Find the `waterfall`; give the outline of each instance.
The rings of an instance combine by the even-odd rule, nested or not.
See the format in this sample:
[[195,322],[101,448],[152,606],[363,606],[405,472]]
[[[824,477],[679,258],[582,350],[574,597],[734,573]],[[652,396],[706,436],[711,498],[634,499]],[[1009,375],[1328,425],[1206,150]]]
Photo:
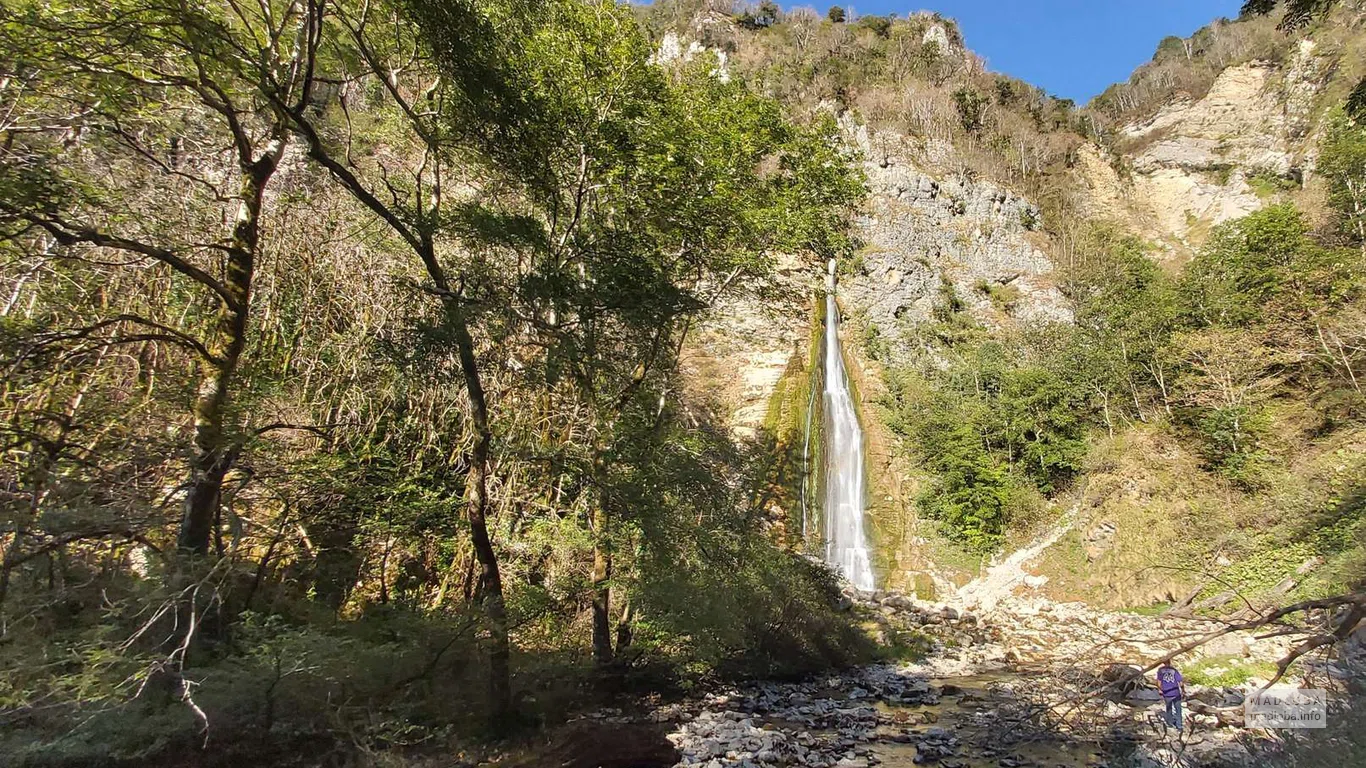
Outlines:
[[863,437],[850,391],[839,340],[839,312],[835,297],[835,264],[830,264],[826,302],[824,398],[826,413],[826,458],[824,524],[826,561],[835,566],[856,587],[863,590],[875,589],[864,526],[864,475]]

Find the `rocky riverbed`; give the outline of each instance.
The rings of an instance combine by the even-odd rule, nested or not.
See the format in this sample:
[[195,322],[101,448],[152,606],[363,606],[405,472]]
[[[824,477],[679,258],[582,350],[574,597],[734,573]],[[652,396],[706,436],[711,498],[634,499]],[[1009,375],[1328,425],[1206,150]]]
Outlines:
[[[762,682],[731,688],[635,715],[599,713],[598,720],[661,723],[677,753],[677,765],[704,768],[766,768],[770,766],[860,768],[938,765],[947,768],[1064,768],[1100,766],[1154,766],[1250,765],[1241,722],[1243,694],[1261,682],[1253,679],[1240,687],[1190,687],[1186,727],[1179,732],[1162,724],[1160,703],[1149,676],[1135,676],[1140,668],[1219,626],[1210,622],[1100,612],[1079,604],[1052,603],[1040,598],[1008,596],[979,612],[957,604],[925,603],[899,594],[851,594],[850,607],[890,647],[920,647],[920,658],[885,663],[800,682]],[[1213,651],[1259,658],[1279,658],[1285,643],[1232,636]]]

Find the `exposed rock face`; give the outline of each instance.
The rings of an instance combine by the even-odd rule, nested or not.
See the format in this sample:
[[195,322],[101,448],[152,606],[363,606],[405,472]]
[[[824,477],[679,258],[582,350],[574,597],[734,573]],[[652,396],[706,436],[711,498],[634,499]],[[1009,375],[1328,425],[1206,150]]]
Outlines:
[[1089,189],[1088,214],[1129,220],[1152,238],[1193,246],[1210,227],[1247,215],[1267,203],[1248,182],[1253,175],[1294,176],[1312,166],[1313,103],[1323,82],[1323,64],[1312,41],[1305,39],[1290,64],[1282,70],[1260,61],[1224,69],[1203,99],[1178,101],[1164,107],[1148,120],[1126,126],[1120,133],[1125,160],[1133,172],[1129,182],[1122,181],[1094,147],[1084,147],[1079,154],[1079,172]]
[[[1052,261],[1030,241],[1029,233],[1042,225],[1038,207],[998,185],[982,181],[935,177],[907,161],[885,154],[864,164],[870,191],[865,214],[857,222],[863,244],[861,268],[841,284],[845,304],[866,314],[866,319],[895,345],[903,327],[930,320],[935,307],[946,301],[943,288],[949,285],[976,320],[993,327],[1012,321],[1071,321],[1071,312],[1054,283]],[[846,125],[854,140],[871,157],[867,130]]]
[[754,439],[766,418],[771,397],[795,355],[806,355],[810,334],[810,299],[819,280],[819,270],[792,257],[779,257],[773,290],[760,296],[729,290],[689,337],[680,362],[691,392],[690,402],[706,405],[740,439]]
[[1251,64],[1225,69],[1204,99],[1173,103],[1144,123],[1127,126],[1121,136],[1140,148],[1128,158],[1133,169],[1132,190],[1136,217],[1154,234],[1186,242],[1197,225],[1212,226],[1249,214],[1264,204],[1247,183],[1247,174],[1258,171],[1279,175],[1290,173],[1293,162],[1284,105],[1268,85],[1275,71],[1266,65]]
[[1162,109],[1147,122],[1126,126],[1121,134],[1125,140],[1151,142],[1133,156],[1133,168],[1141,173],[1173,168],[1207,170],[1231,164],[1283,173],[1290,171],[1292,160],[1284,105],[1270,85],[1275,70],[1265,65],[1253,63],[1229,68],[1222,72],[1205,97],[1196,102],[1178,102]]
[[943,25],[939,24],[932,24],[926,28],[922,38],[922,43],[928,43],[933,42],[938,46],[940,51],[947,54],[955,52],[950,40],[947,32]]
[[659,49],[651,59],[658,64],[668,64],[676,62],[686,63],[703,54],[709,54],[715,57],[717,63],[711,74],[723,83],[729,82],[728,55],[726,51],[705,46],[697,40],[691,40],[685,48],[676,32],[667,32],[660,43]]

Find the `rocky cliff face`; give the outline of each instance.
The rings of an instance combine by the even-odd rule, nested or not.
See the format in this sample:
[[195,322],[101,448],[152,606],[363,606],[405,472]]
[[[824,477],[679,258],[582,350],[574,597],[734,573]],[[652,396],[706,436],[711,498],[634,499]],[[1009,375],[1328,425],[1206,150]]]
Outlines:
[[[1054,283],[1053,263],[1040,246],[1045,240],[1037,233],[1042,224],[1040,208],[1009,190],[990,182],[932,175],[904,156],[882,153],[863,163],[870,191],[866,209],[856,224],[864,245],[850,275],[844,279],[842,294],[848,309],[860,314],[894,348],[904,343],[904,330],[931,318],[936,308],[955,295],[976,320],[990,328],[1011,322],[1070,321],[1072,312]],[[867,129],[847,123],[847,133],[869,159],[873,157]],[[881,140],[879,147],[895,145],[896,141]]]
[[775,389],[793,364],[804,364],[811,335],[811,298],[821,282],[819,268],[784,254],[777,259],[775,281],[762,292],[727,291],[704,322],[691,333],[680,362],[691,392],[689,402],[708,409],[717,422],[725,424],[738,439],[757,440],[768,416]]
[[[1082,147],[1077,168],[1084,184],[1083,209],[1089,215],[1117,220],[1167,248],[1169,254],[1197,246],[1211,227],[1246,215],[1265,205],[1274,194],[1278,178],[1296,186],[1312,171],[1317,134],[1315,103],[1329,72],[1313,41],[1306,38],[1288,64],[1281,67],[1262,61],[1225,68],[1202,99],[1181,99],[1161,108],[1151,118],[1122,127],[1115,155],[1107,159],[1095,145]],[[1124,179],[1115,166],[1129,172]]]

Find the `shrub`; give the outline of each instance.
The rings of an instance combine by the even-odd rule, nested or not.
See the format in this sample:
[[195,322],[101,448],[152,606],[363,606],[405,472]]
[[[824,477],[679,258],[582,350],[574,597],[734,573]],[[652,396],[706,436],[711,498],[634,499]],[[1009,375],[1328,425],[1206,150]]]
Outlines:
[[1016,489],[1014,479],[1003,462],[986,448],[982,436],[968,415],[944,398],[936,398],[923,418],[917,437],[927,465],[936,475],[934,482],[916,501],[923,514],[940,522],[945,535],[975,550],[986,551],[998,546],[1003,539]]
[[[1323,141],[1317,170],[1329,182],[1329,202],[1336,212],[1343,231],[1366,247],[1366,114],[1360,115],[1354,120],[1342,113],[1336,113],[1330,118],[1328,131]],[[1366,79],[1358,89],[1366,100]]]
[[644,568],[636,594],[649,619],[636,631],[639,644],[672,660],[672,666],[699,674],[713,673],[728,677],[799,676],[832,666],[844,666],[872,659],[875,649],[870,639],[837,609],[841,599],[839,579],[827,565],[756,539],[711,542],[706,557],[691,557]]
[[871,31],[881,38],[888,38],[891,30],[892,20],[883,16],[870,15],[860,17],[855,26],[859,29],[865,29]]
[[969,133],[977,133],[985,127],[987,111],[990,101],[988,97],[975,90],[967,88],[961,88],[953,93],[953,99],[958,113],[961,126]]

